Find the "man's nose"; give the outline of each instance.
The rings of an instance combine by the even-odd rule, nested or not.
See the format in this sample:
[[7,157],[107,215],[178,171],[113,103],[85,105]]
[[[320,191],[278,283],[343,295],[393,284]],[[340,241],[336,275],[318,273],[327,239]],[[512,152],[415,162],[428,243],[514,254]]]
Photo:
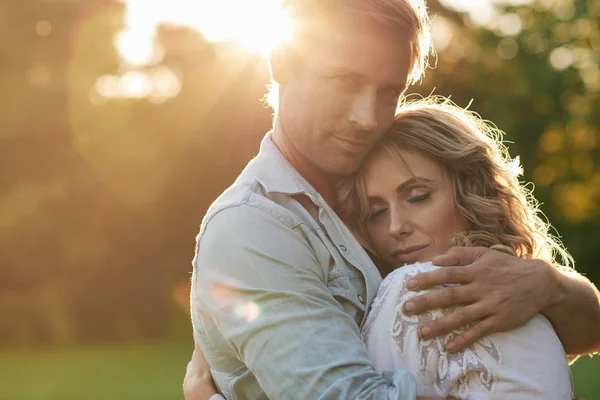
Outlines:
[[378,103],[377,94],[366,91],[356,97],[354,101],[350,117],[350,121],[359,129],[368,132],[376,132],[379,126],[378,119]]

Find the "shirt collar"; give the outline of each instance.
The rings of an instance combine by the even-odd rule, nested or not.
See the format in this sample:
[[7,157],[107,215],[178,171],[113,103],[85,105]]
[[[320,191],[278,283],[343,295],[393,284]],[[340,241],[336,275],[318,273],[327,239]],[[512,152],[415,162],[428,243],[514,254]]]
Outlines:
[[324,201],[320,195],[314,188],[289,162],[273,142],[272,139],[272,130],[266,134],[261,143],[259,152],[252,162],[252,168],[255,177],[268,193],[279,193],[291,195],[302,194],[306,195],[317,205],[321,205]]

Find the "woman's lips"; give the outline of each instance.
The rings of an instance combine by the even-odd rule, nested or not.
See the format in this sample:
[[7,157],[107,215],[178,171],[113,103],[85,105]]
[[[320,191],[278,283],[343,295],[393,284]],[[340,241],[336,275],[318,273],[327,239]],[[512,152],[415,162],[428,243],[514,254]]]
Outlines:
[[418,261],[419,257],[418,257],[422,252],[428,245],[415,245],[395,250],[391,253],[394,258],[398,261],[406,263],[412,263]]

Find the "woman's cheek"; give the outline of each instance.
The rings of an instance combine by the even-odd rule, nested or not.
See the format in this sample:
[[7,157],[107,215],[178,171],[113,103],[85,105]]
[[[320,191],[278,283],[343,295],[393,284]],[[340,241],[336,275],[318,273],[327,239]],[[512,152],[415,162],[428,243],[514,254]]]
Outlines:
[[379,247],[378,251],[380,254],[384,254],[388,251],[391,246],[391,242],[394,240],[390,232],[387,224],[381,223],[378,227],[377,234],[377,238],[379,243],[378,246]]
[[379,224],[376,224],[372,222],[368,222],[367,229],[367,233],[371,244],[376,252],[380,253],[382,245],[382,241],[383,237],[382,233],[380,230]]

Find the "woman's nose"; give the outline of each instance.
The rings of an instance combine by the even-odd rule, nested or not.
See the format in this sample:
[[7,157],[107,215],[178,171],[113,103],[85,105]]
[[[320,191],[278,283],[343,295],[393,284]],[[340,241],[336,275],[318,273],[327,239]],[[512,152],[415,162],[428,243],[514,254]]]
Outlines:
[[409,221],[406,214],[398,210],[392,210],[390,213],[389,230],[391,235],[396,238],[407,235],[411,230]]

